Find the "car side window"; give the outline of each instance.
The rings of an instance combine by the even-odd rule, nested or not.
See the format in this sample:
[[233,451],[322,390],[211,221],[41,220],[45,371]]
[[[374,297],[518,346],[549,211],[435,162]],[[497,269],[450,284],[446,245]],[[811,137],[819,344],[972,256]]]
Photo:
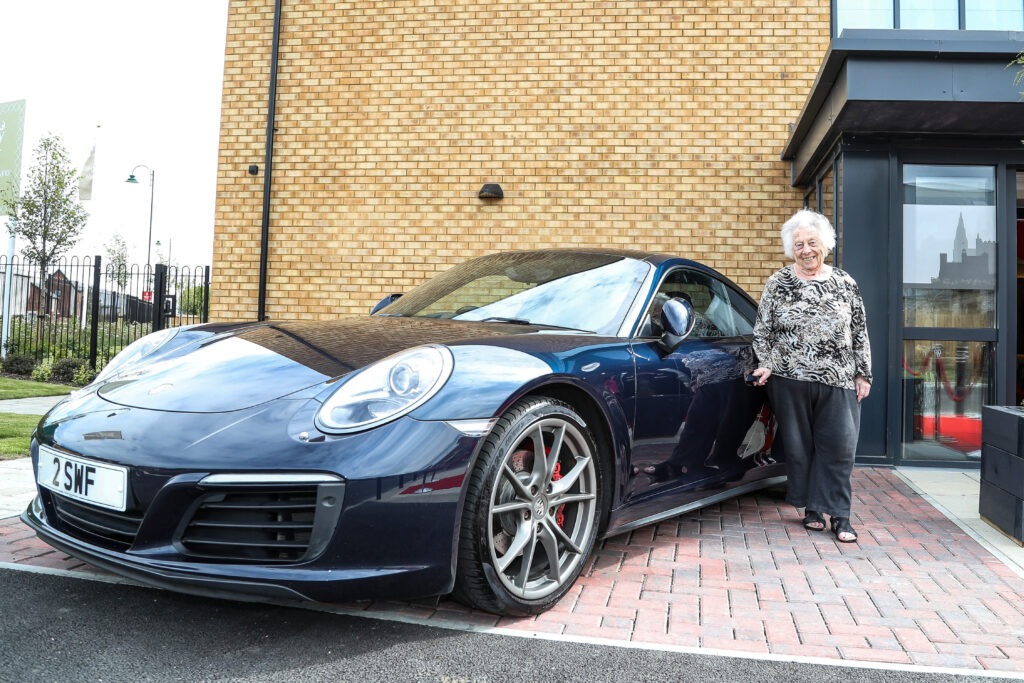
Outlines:
[[682,298],[688,300],[693,306],[696,318],[691,337],[702,338],[729,337],[753,333],[752,320],[740,313],[736,308],[729,287],[707,274],[686,268],[678,268],[668,273],[660,285],[653,299],[641,331],[641,336],[660,336],[662,332],[660,324],[660,311],[665,302],[672,298]]

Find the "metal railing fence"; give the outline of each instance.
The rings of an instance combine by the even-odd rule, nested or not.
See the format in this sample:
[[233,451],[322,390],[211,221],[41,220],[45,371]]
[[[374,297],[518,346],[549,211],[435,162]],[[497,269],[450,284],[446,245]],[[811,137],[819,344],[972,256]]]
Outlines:
[[137,338],[156,330],[209,321],[210,266],[186,267],[159,264],[122,266],[103,262],[101,257],[60,259],[43,267],[37,262],[0,255],[0,357],[16,354],[30,356],[37,360],[69,358],[88,360],[90,367],[95,370]]

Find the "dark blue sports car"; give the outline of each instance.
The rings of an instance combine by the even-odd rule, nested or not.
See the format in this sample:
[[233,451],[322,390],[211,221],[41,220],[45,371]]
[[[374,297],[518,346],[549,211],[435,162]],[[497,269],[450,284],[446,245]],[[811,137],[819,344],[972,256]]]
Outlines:
[[40,421],[32,448],[39,494],[21,518],[48,543],[87,562],[148,584],[201,595],[329,601],[451,595],[473,607],[506,615],[535,614],[553,605],[581,575],[597,540],[737,495],[785,482],[780,454],[772,451],[774,424],[763,390],[744,383],[753,366],[750,337],[756,304],[725,277],[694,261],[661,255],[605,250],[499,252],[454,267],[404,295],[388,297],[371,316],[325,322],[213,324],[155,332],[128,347],[90,384],[56,407]]

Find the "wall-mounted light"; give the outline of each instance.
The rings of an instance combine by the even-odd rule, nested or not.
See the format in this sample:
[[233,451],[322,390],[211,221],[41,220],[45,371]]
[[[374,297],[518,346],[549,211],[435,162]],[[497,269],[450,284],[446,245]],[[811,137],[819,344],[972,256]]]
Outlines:
[[478,198],[483,199],[502,199],[504,195],[501,186],[496,183],[486,183],[481,188],[478,194]]

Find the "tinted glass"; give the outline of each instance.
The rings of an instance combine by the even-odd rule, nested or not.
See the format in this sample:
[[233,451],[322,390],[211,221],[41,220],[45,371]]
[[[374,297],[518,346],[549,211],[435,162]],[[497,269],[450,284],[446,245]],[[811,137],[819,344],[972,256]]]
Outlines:
[[641,336],[660,336],[659,314],[664,303],[672,298],[682,298],[690,301],[694,309],[696,320],[690,336],[701,338],[728,337],[752,334],[753,312],[741,296],[732,292],[728,286],[703,272],[682,268],[670,272],[661,283],[650,307],[649,320],[641,332]]
[[617,255],[546,252],[505,252],[487,256],[458,265],[416,288],[381,311],[382,315],[446,318],[469,321],[511,321],[575,329],[604,334],[616,334],[651,267],[647,262]]
[[995,299],[997,246],[996,241],[995,175],[993,167],[906,165],[904,169],[903,241],[904,324],[913,327],[994,328],[996,322]]
[[965,7],[965,28],[969,30],[1004,30],[1019,31],[1024,30],[1024,4],[1019,0],[966,0]]
[[894,10],[893,5],[893,0],[838,0],[836,7],[836,15],[835,20],[837,37],[845,28],[858,29],[893,29]]
[[958,0],[900,0],[900,29],[938,30],[959,30],[959,7]]
[[903,432],[903,460],[965,461],[980,460],[982,422],[981,409],[984,404],[994,402],[994,344],[987,342],[905,340],[903,348],[903,385],[904,417]]

